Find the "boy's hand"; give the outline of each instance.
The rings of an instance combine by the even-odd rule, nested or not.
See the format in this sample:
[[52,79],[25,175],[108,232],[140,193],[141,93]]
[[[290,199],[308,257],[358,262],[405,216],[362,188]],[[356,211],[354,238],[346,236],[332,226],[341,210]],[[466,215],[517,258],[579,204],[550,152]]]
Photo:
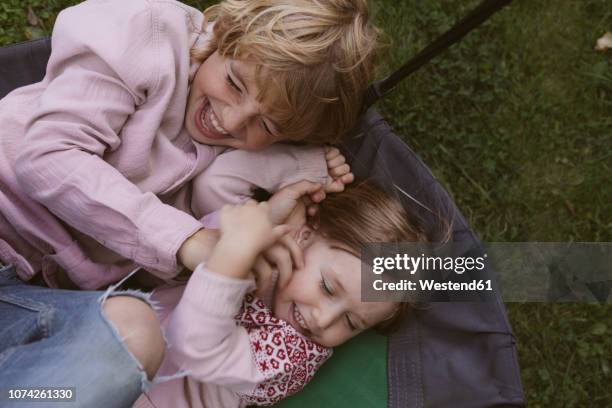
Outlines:
[[274,194],[268,201],[270,208],[270,216],[273,223],[278,224],[288,224],[293,227],[302,225],[305,221],[305,213],[304,209],[305,205],[303,198],[309,197],[315,204],[325,198],[325,192],[322,185],[303,180],[287,186]]
[[[345,185],[354,181],[354,175],[350,171],[350,167],[346,162],[345,158],[336,147],[325,146],[325,155],[328,171],[328,180],[324,188],[326,193],[340,192],[344,190]],[[319,202],[314,199],[313,199],[314,202]]]

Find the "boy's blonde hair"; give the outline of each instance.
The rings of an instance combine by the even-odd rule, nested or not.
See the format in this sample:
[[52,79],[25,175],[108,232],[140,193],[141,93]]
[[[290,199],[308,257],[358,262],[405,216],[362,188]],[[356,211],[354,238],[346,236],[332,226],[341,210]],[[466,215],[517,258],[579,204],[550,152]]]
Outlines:
[[303,140],[314,143],[336,143],[354,127],[361,110],[363,95],[373,77],[374,57],[379,31],[369,23],[369,14],[366,0],[226,0],[205,10],[205,22],[214,21],[212,40],[206,49],[192,50],[192,58],[200,63],[217,50],[224,57],[253,60],[257,64],[256,80],[261,93],[257,98],[267,104],[269,115],[275,120],[283,137],[292,140]]

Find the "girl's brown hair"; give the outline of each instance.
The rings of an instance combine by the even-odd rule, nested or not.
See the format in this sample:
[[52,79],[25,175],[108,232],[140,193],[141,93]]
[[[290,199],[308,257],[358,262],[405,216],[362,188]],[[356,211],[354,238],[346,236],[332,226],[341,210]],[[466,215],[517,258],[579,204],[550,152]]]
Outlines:
[[[344,192],[329,196],[320,205],[317,217],[311,221],[313,225],[322,236],[333,242],[337,243],[359,257],[362,246],[367,243],[380,242],[392,243],[407,242],[428,242],[425,234],[418,226],[418,222],[407,214],[400,202],[372,182],[366,181],[349,188]],[[411,303],[405,302],[399,304],[393,315],[376,325],[376,329],[385,333],[392,332],[411,308]]]
[[253,60],[257,64],[256,79],[259,89],[266,92],[258,97],[266,103],[270,115],[276,122],[282,135],[289,140],[303,140],[313,143],[336,143],[354,127],[360,113],[363,95],[373,77],[375,52],[378,38],[378,30],[370,24],[366,0],[226,0],[205,10],[205,29],[208,21],[214,21],[212,40],[205,49],[192,49],[192,59],[201,62],[217,50],[224,57]]

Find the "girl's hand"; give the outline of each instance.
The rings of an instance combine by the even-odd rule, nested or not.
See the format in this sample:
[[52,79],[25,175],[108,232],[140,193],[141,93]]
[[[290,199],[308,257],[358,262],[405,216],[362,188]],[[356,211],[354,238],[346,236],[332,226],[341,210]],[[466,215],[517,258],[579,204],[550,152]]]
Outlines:
[[271,220],[271,210],[268,202],[264,202],[258,203],[253,200],[249,200],[242,205],[226,205],[222,210],[220,220],[220,229],[221,233],[220,242],[235,244],[237,253],[252,253],[256,255],[273,244],[283,235],[288,232],[288,227],[280,222],[276,223]]
[[212,252],[219,239],[219,231],[210,229],[201,229],[191,236],[182,244],[177,253],[178,262],[193,272],[197,265],[207,260]]
[[[336,147],[325,146],[325,155],[328,171],[328,180],[325,186],[325,192],[329,193],[334,192],[340,192],[344,190],[345,185],[354,181],[354,175],[350,171],[350,167],[346,162],[345,158]],[[314,198],[313,202],[318,202]]]
[[290,230],[287,225],[275,225],[270,218],[270,208],[267,202],[257,203],[253,200],[249,200],[245,204],[236,206],[225,205],[221,213],[220,226],[221,236],[213,251],[207,266],[210,270],[230,277],[241,278],[246,278],[255,261],[256,257],[265,249],[271,246]]
[[[252,269],[257,286],[256,293],[258,297],[265,298],[269,296],[273,293],[273,284],[278,288],[282,288],[289,282],[295,268],[302,268],[304,264],[302,250],[293,238],[288,234],[283,236],[280,240],[262,253],[257,258]],[[278,271],[278,277],[273,280],[274,270]]]

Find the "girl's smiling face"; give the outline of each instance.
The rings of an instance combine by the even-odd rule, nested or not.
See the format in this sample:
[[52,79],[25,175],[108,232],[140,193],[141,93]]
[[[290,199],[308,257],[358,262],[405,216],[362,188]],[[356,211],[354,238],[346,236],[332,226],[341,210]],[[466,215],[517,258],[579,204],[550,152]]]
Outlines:
[[258,150],[282,139],[272,119],[266,115],[265,107],[258,97],[260,92],[255,79],[255,63],[247,60],[236,60],[223,57],[216,51],[201,64],[192,82],[185,117],[185,127],[193,139],[204,144],[225,146],[246,150]]
[[360,285],[361,263],[359,258],[346,250],[332,244],[319,236],[307,227],[303,227],[299,232],[304,251],[304,268],[294,270],[292,277],[286,286],[277,290],[274,299],[274,312],[275,316],[288,322],[297,330],[322,346],[334,347],[345,342],[354,336],[391,316],[398,305],[392,302],[362,302]]

